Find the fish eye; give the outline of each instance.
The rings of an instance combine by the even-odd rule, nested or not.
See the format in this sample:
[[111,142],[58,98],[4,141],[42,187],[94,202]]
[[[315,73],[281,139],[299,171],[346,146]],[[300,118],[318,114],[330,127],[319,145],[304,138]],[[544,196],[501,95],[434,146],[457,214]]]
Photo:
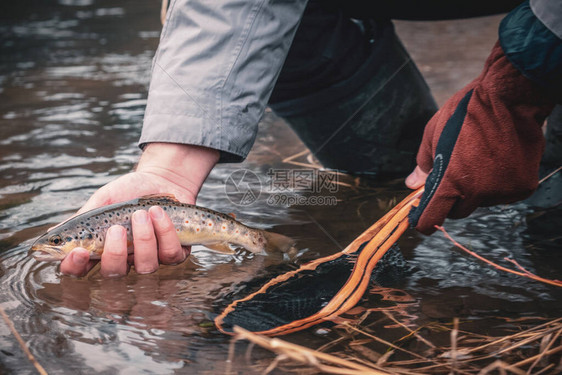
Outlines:
[[60,236],[58,235],[54,235],[49,238],[49,243],[52,245],[59,245],[63,242]]

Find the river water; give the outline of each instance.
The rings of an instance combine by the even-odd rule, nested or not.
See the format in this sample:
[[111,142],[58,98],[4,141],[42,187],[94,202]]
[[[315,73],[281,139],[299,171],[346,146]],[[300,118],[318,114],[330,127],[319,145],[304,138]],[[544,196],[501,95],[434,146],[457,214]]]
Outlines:
[[[243,252],[230,256],[195,247],[189,260],[179,266],[164,266],[153,275],[136,275],[133,270],[127,277],[110,281],[100,277],[95,269],[86,277],[78,279],[59,274],[57,263],[40,263],[27,256],[27,249],[38,235],[75,212],[97,188],[131,169],[140,154],[136,144],[140,132],[150,76],[151,60],[157,46],[160,29],[158,1],[74,0],[42,1],[24,0],[0,4],[0,306],[6,311],[33,354],[49,373],[224,373],[230,338],[218,333],[211,322],[221,306],[250,279],[277,274],[307,260],[337,252],[380,217],[395,202],[408,194],[401,181],[376,182],[317,171],[307,156],[294,159],[310,166],[285,163],[281,160],[305,150],[294,134],[275,115],[266,112],[254,150],[242,165],[219,165],[208,178],[197,203],[219,211],[236,213],[238,219],[250,225],[294,236],[301,251],[295,260],[250,255]],[[406,261],[387,283],[404,290],[417,301],[410,314],[423,321],[451,321],[455,316],[481,323],[481,332],[496,328],[485,322],[490,318],[537,316],[549,318],[560,317],[562,291],[519,277],[501,273],[459,252],[440,233],[427,238],[410,229],[398,243]],[[498,263],[509,254],[531,271],[548,278],[560,278],[560,209],[539,210],[520,204],[478,210],[470,219],[446,222],[446,227],[461,242]],[[500,16],[458,22],[397,22],[398,30],[427,79],[439,104],[477,74],[494,40]],[[273,192],[271,169],[279,173],[288,169],[305,170],[317,181],[322,176],[330,182],[320,190],[321,204],[285,204]],[[225,192],[225,181],[238,168],[253,171],[263,185],[256,203],[236,206]],[[6,325],[0,322],[0,373],[35,373]],[[311,329],[288,337],[292,341],[316,348],[328,339],[321,330]],[[244,358],[231,365],[242,373],[251,373]],[[298,191],[294,196],[309,199],[310,193]]]

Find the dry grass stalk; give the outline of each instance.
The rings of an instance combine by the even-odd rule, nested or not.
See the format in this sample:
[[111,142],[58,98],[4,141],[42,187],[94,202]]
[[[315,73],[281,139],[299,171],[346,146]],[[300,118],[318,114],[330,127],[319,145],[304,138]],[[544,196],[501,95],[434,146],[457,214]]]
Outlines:
[[383,312],[387,317],[400,326],[409,332],[409,335],[405,336],[403,339],[412,335],[416,337],[419,340],[428,346],[436,350],[436,346],[424,338],[415,331],[413,330],[403,323],[399,321],[387,310],[383,311]]
[[512,369],[511,370],[510,365],[500,360],[496,360],[496,361],[487,366],[481,370],[478,374],[479,375],[486,375],[490,373],[495,370],[499,370],[498,371],[500,374],[505,375],[509,373],[513,373],[517,375],[525,375],[525,371],[516,368]]
[[[533,327],[528,330],[512,335],[505,336],[478,347],[463,350],[464,354],[468,354],[481,351],[486,348],[496,346],[501,343],[511,343],[505,347],[498,350],[492,350],[491,353],[472,357],[458,361],[457,364],[467,365],[467,364],[479,362],[505,355],[512,354],[514,350],[531,343],[535,341],[541,341],[543,337],[551,335],[551,333],[562,329],[561,317],[551,322],[537,327]],[[510,365],[504,366],[505,361],[494,362],[488,366],[487,373],[493,370],[506,371],[517,374],[521,372],[526,373],[521,368],[545,356],[551,355],[562,351],[562,345],[560,344],[556,348],[548,350]],[[424,371],[436,368],[436,365],[419,368],[417,370]],[[527,373],[532,373],[530,367]],[[555,344],[553,340],[551,346]],[[554,324],[554,327],[548,327]],[[541,373],[544,369],[539,371]]]
[[540,354],[530,367],[527,372],[529,375],[532,371],[532,370],[540,361],[546,354],[554,343],[555,343],[562,332],[562,329],[559,329],[556,334],[553,338],[549,338],[549,340],[544,340],[544,338],[546,338],[549,336],[545,336],[542,340],[548,342],[548,344],[547,345],[543,347],[543,342],[541,342],[541,352]]
[[510,366],[511,369],[511,367],[516,368],[524,366],[534,361],[543,357],[544,356],[549,356],[557,353],[562,351],[562,345],[559,345],[559,346],[541,353],[537,355],[527,358]]
[[371,334],[353,326],[346,322],[346,323],[342,324],[350,329],[368,337],[372,338],[373,340],[388,346],[396,350],[398,350],[417,358],[425,361],[433,362],[433,360],[425,358],[425,357],[416,353],[409,351],[394,344],[388,341]]
[[[285,163],[308,168],[318,169],[322,169],[323,167],[319,164],[313,161],[311,157],[312,153],[307,149],[290,156],[283,159],[282,162]],[[305,163],[296,161],[294,160],[306,155],[308,157],[306,158],[309,163]]]
[[39,363],[32,354],[24,341],[15,328],[14,324],[4,310],[0,306],[0,314],[3,318],[6,324],[16,339],[21,348],[24,352],[29,360],[34,366],[41,375],[47,375],[47,373],[43,367]]
[[470,349],[470,353],[471,352],[481,351],[487,347],[492,346],[496,346],[503,342],[517,339],[521,337],[536,337],[537,334],[536,331],[540,331],[542,329],[548,329],[549,326],[558,326],[562,325],[562,318],[558,318],[553,320],[537,326],[533,327],[521,332],[515,334],[502,337],[498,339],[492,340],[486,344],[481,346]]
[[539,181],[539,185],[546,181],[547,180],[561,170],[562,170],[562,166],[561,166],[557,168],[557,169],[550,173]]
[[[562,352],[562,317],[510,335],[499,337],[491,337],[475,334],[459,329],[459,320],[455,319],[452,325],[434,324],[425,327],[439,332],[448,331],[451,339],[450,347],[439,347],[433,344],[430,354],[423,355],[405,349],[352,325],[347,321],[338,326],[347,330],[341,333],[345,336],[335,339],[340,346],[347,342],[349,353],[358,353],[366,359],[361,359],[339,352],[337,356],[306,348],[280,340],[259,336],[237,328],[237,340],[246,339],[279,355],[265,371],[271,371],[284,361],[291,361],[292,365],[309,367],[319,372],[334,374],[427,374],[431,373],[468,374],[513,374],[517,375],[528,374],[538,375],[547,373],[552,374],[559,370],[551,356]],[[369,338],[373,342],[381,343],[393,349],[380,356],[371,350],[367,351],[369,342],[363,338],[358,338],[356,334]],[[413,358],[408,360],[389,361],[390,356],[399,350]],[[530,346],[538,349],[535,355],[529,355]],[[399,327],[409,332],[413,330],[405,325]],[[421,335],[417,335],[417,339],[425,344],[426,338],[420,339]],[[336,345],[323,345],[322,350]],[[360,320],[366,319],[364,313]],[[550,359],[551,364],[544,360]]]
[[334,374],[359,375],[388,375],[389,372],[379,370],[369,367],[328,354],[324,353],[278,339],[254,334],[240,327],[234,327],[235,336],[233,341],[243,340],[247,340],[269,350],[278,354],[276,358],[264,372],[266,374],[272,371],[280,362],[290,360],[294,361],[302,365],[312,366],[325,373]]
[[457,364],[457,347],[458,329],[459,319],[455,317],[454,322],[454,327],[450,334],[451,340],[451,351],[450,349],[451,356],[450,354],[451,362],[451,372],[454,373],[456,372]]

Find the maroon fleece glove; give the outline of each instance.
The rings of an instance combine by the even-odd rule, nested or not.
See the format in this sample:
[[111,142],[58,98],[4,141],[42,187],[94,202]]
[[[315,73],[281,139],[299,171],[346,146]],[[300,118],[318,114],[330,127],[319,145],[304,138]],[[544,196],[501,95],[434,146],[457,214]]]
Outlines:
[[425,183],[425,191],[417,208],[412,209],[409,217],[411,225],[424,234],[432,234],[435,230],[434,225],[441,225],[446,217],[457,218],[466,217],[478,207],[514,202],[528,197],[538,186],[538,169],[544,146],[544,139],[541,126],[555,104],[538,85],[526,78],[507,60],[498,42],[495,44],[480,76],[448,100],[427,124],[416,161],[423,172],[430,173]]

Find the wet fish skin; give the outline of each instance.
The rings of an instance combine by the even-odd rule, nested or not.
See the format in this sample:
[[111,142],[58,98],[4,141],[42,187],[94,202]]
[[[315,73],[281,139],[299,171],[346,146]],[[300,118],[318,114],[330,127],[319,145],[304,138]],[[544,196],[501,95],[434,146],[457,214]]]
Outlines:
[[296,252],[294,241],[285,236],[246,226],[228,215],[202,207],[179,202],[172,196],[157,196],[143,197],[125,202],[102,207],[86,212],[71,218],[39,237],[32,246],[29,252],[35,259],[42,261],[55,261],[64,259],[68,253],[78,246],[90,251],[90,259],[100,259],[102,254],[107,230],[113,225],[121,225],[126,229],[129,254],[133,252],[133,243],[131,221],[132,214],[139,209],[147,210],[152,206],[160,206],[168,214],[174,225],[182,246],[201,245],[220,251],[233,253],[228,244],[241,247],[251,252],[261,254],[266,254],[272,251],[280,251],[290,253]]

